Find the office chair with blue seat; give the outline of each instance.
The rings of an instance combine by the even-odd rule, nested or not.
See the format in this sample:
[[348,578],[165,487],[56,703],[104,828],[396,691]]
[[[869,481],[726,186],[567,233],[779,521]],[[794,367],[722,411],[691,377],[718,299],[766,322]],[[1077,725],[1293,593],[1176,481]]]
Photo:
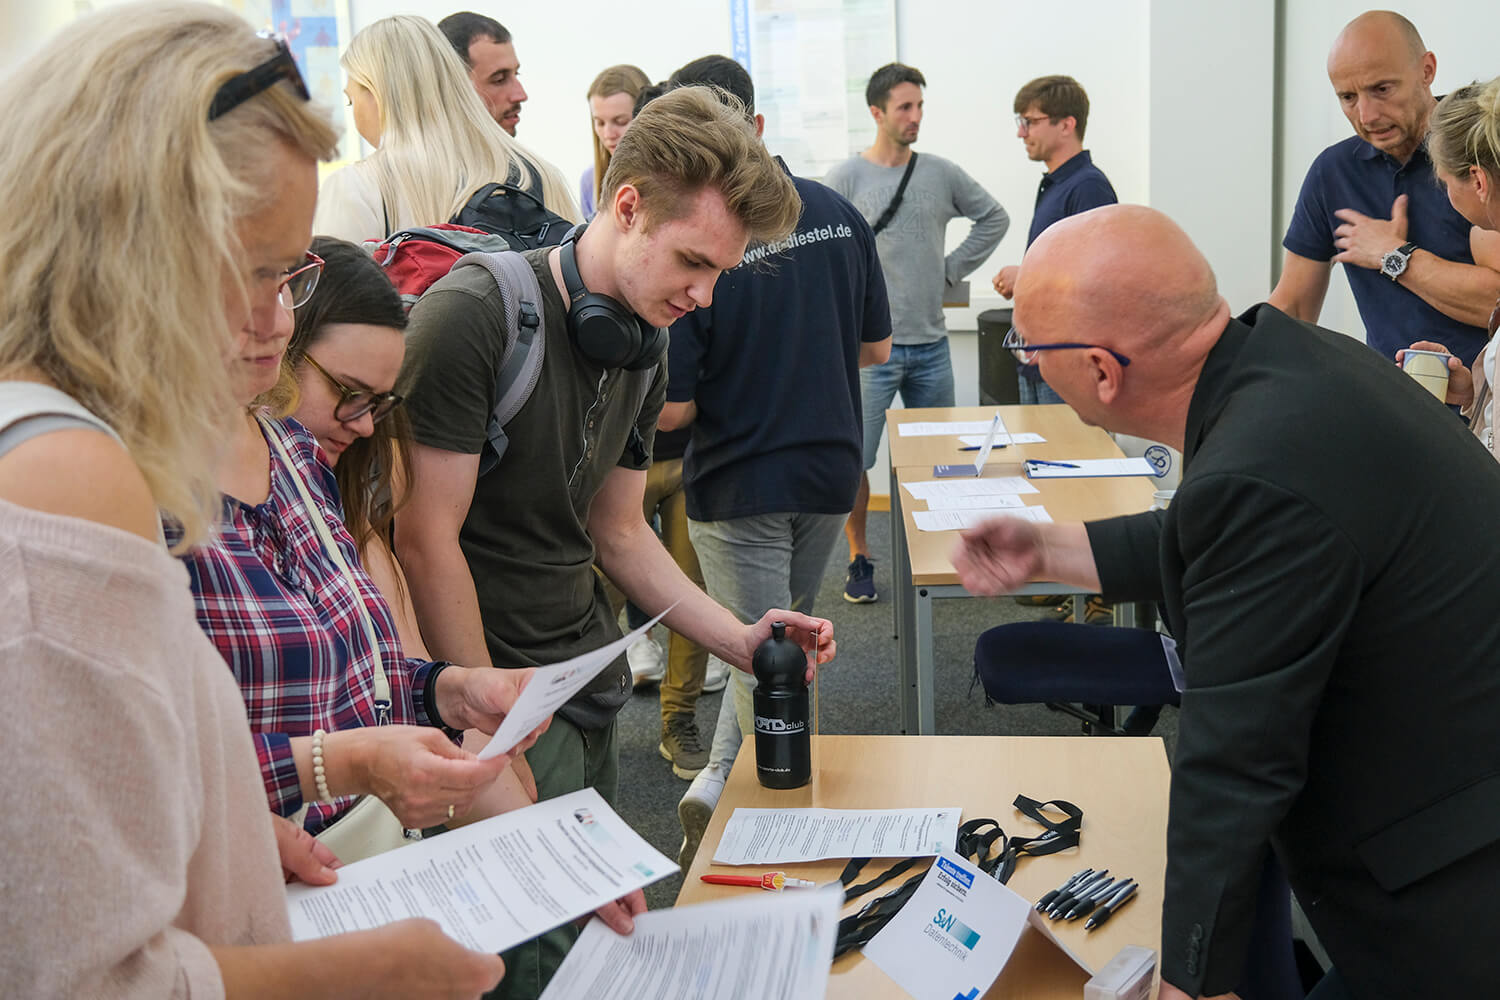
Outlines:
[[[1160,633],[1147,629],[1084,625],[1041,621],[998,626],[985,631],[977,641],[974,656],[975,672],[990,701],[1006,704],[1043,704],[1083,720],[1086,732],[1103,735],[1146,735],[1150,730],[1162,705],[1179,705],[1179,696],[1173,684]],[[1137,707],[1125,726],[1116,723],[1116,705]]]

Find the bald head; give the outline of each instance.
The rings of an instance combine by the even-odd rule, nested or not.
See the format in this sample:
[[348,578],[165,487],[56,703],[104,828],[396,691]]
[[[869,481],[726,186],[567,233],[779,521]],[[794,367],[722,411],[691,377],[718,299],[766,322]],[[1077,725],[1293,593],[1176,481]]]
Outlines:
[[[1042,376],[1087,422],[1172,442],[1171,430],[1182,431],[1173,406],[1180,401],[1183,419],[1197,371],[1228,319],[1228,306],[1219,295],[1211,267],[1187,235],[1163,213],[1140,205],[1110,205],[1076,215],[1049,226],[1027,250],[1016,287],[1014,318],[1017,332],[1031,344],[1081,343],[1097,347],[1037,352]],[[1110,351],[1131,359],[1125,366]]]
[[[1035,317],[1048,327],[1058,327],[1056,340],[1090,340],[1126,353],[1158,350],[1174,338],[1190,332],[1215,314],[1220,303],[1215,278],[1207,261],[1185,233],[1162,212],[1138,205],[1111,205],[1070,217],[1047,228],[1027,252],[1016,291],[1018,325]],[[1044,342],[1028,328],[1023,333],[1035,342]]]
[[1330,71],[1336,55],[1347,54],[1352,50],[1371,48],[1390,53],[1404,52],[1406,58],[1413,62],[1420,61],[1427,49],[1415,25],[1401,14],[1392,11],[1377,10],[1364,12],[1347,24],[1337,37],[1330,51]]
[[1403,163],[1416,151],[1425,134],[1428,118],[1435,103],[1430,88],[1435,75],[1436,57],[1428,51],[1414,25],[1402,15],[1387,11],[1369,11],[1352,20],[1337,36],[1329,53],[1327,70],[1342,110],[1360,138]]

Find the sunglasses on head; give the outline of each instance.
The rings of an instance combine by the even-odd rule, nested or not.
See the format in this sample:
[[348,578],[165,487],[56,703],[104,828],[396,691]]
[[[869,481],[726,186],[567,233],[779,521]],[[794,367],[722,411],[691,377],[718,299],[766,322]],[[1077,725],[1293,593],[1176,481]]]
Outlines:
[[234,76],[218,89],[211,104],[208,115],[210,121],[220,117],[283,80],[287,81],[304,101],[310,100],[310,93],[290,50],[287,38],[278,32],[259,31],[256,36],[276,44],[276,53],[269,59],[246,72]]

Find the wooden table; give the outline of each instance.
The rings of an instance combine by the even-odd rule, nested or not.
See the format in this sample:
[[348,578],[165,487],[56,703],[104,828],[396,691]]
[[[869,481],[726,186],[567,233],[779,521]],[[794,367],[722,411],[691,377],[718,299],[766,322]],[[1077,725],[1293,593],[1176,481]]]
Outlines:
[[[936,732],[932,600],[973,597],[959,582],[950,559],[957,532],[924,532],[917,529],[912,513],[928,505],[903,493],[900,484],[933,479],[932,464],[972,461],[976,453],[961,451],[957,435],[901,437],[898,427],[904,423],[990,420],[998,408],[1010,433],[1033,432],[1047,439],[1044,444],[1016,445],[992,452],[983,477],[1025,476],[1024,459],[1119,458],[1123,453],[1104,430],[1084,425],[1070,406],[1059,405],[942,408],[886,411],[892,460],[890,494],[895,630],[899,640],[898,657],[901,731],[927,735]],[[1087,521],[1147,510],[1152,504],[1156,479],[1143,477],[1032,480],[1039,492],[1020,497],[1027,506],[1043,505],[1054,521]],[[1068,593],[1076,588],[1056,583],[1032,583],[1016,593]],[[1133,606],[1117,607],[1117,624],[1134,623]]]
[[[963,820],[990,816],[1010,835],[1033,836],[1040,829],[1011,807],[1016,794],[1069,800],[1084,811],[1081,847],[1050,856],[1020,859],[1008,886],[1033,901],[1083,867],[1103,868],[1140,881],[1139,898],[1098,929],[1086,932],[1082,921],[1053,924],[1056,934],[1094,970],[1129,944],[1159,949],[1169,773],[1162,742],[1156,738],[826,736],[814,739],[814,781],[800,790],[778,791],[763,788],[756,779],[753,740],[748,740],[738,757],[677,901],[678,905],[739,896],[755,890],[702,883],[698,876],[709,871],[741,874],[751,869],[712,865],[711,858],[734,808],[889,808],[963,805]],[[1077,1000],[1088,976],[1029,927],[986,1000]],[[905,993],[859,953],[847,954],[835,962],[827,996],[863,1000],[905,997]],[[822,882],[836,880],[847,859],[839,859],[784,867],[789,874]],[[861,874],[867,877],[888,867],[877,859]],[[846,916],[872,897],[868,895],[845,906]]]

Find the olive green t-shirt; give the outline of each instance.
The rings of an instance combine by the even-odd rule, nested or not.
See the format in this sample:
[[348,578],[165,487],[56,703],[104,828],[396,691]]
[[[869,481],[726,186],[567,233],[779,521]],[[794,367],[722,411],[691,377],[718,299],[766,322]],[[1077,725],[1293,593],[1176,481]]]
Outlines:
[[[479,477],[460,539],[477,592],[488,648],[496,667],[528,666],[562,661],[620,637],[594,566],[595,548],[586,528],[591,502],[613,468],[646,469],[667,382],[665,361],[645,370],[602,369],[578,353],[566,324],[567,308],[547,265],[548,249],[525,252],[542,288],[545,354],[539,381],[526,403],[505,428],[510,445],[498,467]],[[480,454],[486,444],[488,419],[497,402],[496,382],[508,333],[499,288],[488,269],[474,265],[458,268],[433,285],[412,308],[401,382],[417,443],[462,454]],[[584,729],[606,725],[631,694],[630,671],[622,655],[559,712]],[[641,443],[632,448],[632,429]]]

